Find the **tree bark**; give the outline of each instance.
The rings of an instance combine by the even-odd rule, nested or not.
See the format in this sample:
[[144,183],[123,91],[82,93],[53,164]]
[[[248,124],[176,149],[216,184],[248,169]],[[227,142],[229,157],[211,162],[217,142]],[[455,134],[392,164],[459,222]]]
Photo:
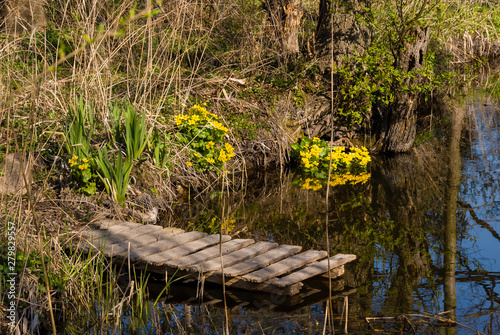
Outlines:
[[299,41],[299,33],[300,21],[303,15],[303,12],[300,0],[265,0],[265,8],[268,14],[271,23],[275,29],[275,33],[280,43],[283,55],[285,56],[289,56],[300,52]]
[[0,4],[0,20],[6,33],[10,35],[16,36],[22,33],[32,33],[34,30],[45,27],[47,23],[44,8],[43,9],[44,1],[42,0],[7,0]]
[[[379,137],[378,142],[383,152],[398,153],[408,151],[412,146],[415,139],[417,118],[416,112],[420,95],[419,90],[409,91],[401,91],[401,86],[411,87],[416,85],[422,78],[410,78],[393,89],[395,95],[393,102],[385,106],[380,103],[375,107],[375,120],[379,120],[378,131]],[[415,69],[420,69],[423,65],[423,58],[426,53],[429,42],[429,28],[423,28],[419,26],[414,26],[409,31],[404,43],[403,47],[398,50],[395,66],[403,72],[409,72]]]
[[319,17],[316,33],[316,53],[319,59],[319,68],[323,72],[330,70],[332,57],[336,66],[340,66],[347,55],[348,56],[357,53],[361,53],[368,48],[371,42],[371,33],[367,26],[357,20],[356,15],[363,15],[363,8],[368,4],[368,0],[350,0],[341,2],[333,0],[320,0]]

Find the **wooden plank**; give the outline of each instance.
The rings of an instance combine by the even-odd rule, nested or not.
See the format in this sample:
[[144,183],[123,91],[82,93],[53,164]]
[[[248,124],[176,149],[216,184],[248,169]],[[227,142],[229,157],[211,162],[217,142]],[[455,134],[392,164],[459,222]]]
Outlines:
[[112,242],[116,241],[116,237],[111,237],[114,235],[121,236],[122,233],[128,232],[132,229],[136,229],[144,226],[144,225],[131,222],[122,222],[114,220],[114,221],[118,222],[112,226],[108,229],[104,230],[99,230],[85,231],[81,234],[86,238],[88,243],[86,243],[81,247],[87,251],[91,248],[102,249],[104,246],[104,242],[109,240]]
[[202,238],[208,234],[200,232],[193,231],[189,232],[164,239],[139,248],[131,251],[130,256],[131,261],[136,262],[150,255],[154,254],[158,254],[167,250],[172,249],[179,246]]
[[99,239],[104,238],[110,234],[111,233],[107,230],[91,230],[89,231],[85,231],[81,232],[82,237],[93,243],[94,241]]
[[97,225],[101,228],[99,229],[108,229],[113,226],[122,225],[135,224],[137,224],[129,221],[124,221],[109,219],[102,219],[104,220],[97,221],[96,224]]
[[103,238],[113,233],[117,233],[131,229],[143,226],[144,225],[136,223],[125,221],[126,222],[115,220],[106,220],[114,223],[104,224],[102,226],[107,227],[96,230],[82,231],[82,235],[95,241],[100,238]]
[[176,259],[182,257],[218,243],[221,241],[224,242],[228,241],[232,238],[228,235],[222,235],[222,239],[218,234],[214,234],[200,239],[192,242],[187,243],[169,250],[147,256],[144,260],[149,263],[155,266],[163,266],[166,261]]
[[165,234],[170,236],[174,236],[179,235],[185,233],[185,230],[179,228],[171,227],[167,227],[162,230],[162,232]]
[[[154,235],[158,237],[162,228],[161,226],[151,225],[142,225],[139,227],[133,228],[122,231],[112,233],[106,237],[94,241],[94,245],[103,250],[106,255],[111,255],[113,245],[123,241],[129,241],[138,236],[149,234]],[[113,254],[117,254],[114,251]]]
[[[279,279],[272,279],[265,282],[279,287],[286,287],[323,273],[328,271],[328,258],[298,271]],[[346,254],[338,254],[330,258],[330,269],[336,268],[356,259],[356,255]]]
[[[242,249],[233,252],[223,256],[222,259],[224,267],[228,267],[239,262],[247,261],[246,260],[261,254],[278,246],[278,243],[265,242],[261,241],[253,244]],[[214,259],[198,264],[187,267],[188,270],[197,272],[201,271],[208,272],[217,270],[221,268],[221,263],[220,259]]]
[[[224,275],[232,277],[239,276],[250,272],[259,269],[263,268],[271,264],[293,255],[299,252],[303,248],[300,246],[286,245],[282,245],[270,250],[260,255],[229,267],[224,269]],[[217,273],[221,272],[221,270],[218,270]]]
[[165,264],[170,267],[178,267],[182,270],[192,265],[197,263],[201,263],[214,258],[220,256],[220,251],[222,251],[222,255],[224,255],[243,248],[256,242],[252,239],[235,239],[230,241],[229,241],[222,244],[222,250],[220,250],[220,245],[216,245],[192,254],[173,260],[169,261]]
[[[128,229],[131,229],[143,226],[145,225],[137,223],[126,221],[122,222],[119,222],[119,223],[108,226],[105,225],[100,227],[103,229],[107,230],[111,232],[116,232]],[[107,228],[102,228],[102,227],[106,227]]]
[[327,252],[325,251],[309,250],[293,256],[289,258],[284,259],[278,262],[256,271],[250,273],[243,276],[242,279],[254,282],[262,282],[270,279],[284,274],[304,266],[319,259],[327,257]]
[[164,240],[170,237],[174,236],[175,231],[168,229],[153,230],[153,233],[142,234],[142,230],[138,234],[133,236],[129,234],[129,238],[119,242],[111,244],[107,243],[104,250],[105,255],[111,255],[121,257],[126,257],[129,249],[129,242],[130,244],[130,251],[136,249],[145,245],[149,245],[158,241]]

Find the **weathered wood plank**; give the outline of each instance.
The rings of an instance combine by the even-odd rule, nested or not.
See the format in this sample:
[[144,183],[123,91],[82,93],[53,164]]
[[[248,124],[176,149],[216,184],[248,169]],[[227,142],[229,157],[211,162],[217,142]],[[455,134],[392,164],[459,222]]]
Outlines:
[[242,279],[254,282],[263,282],[270,279],[284,274],[292,271],[306,265],[319,259],[327,257],[327,252],[325,251],[309,250],[293,256],[289,258],[284,259],[278,262],[261,269],[242,276]]
[[[272,279],[265,282],[279,287],[286,287],[323,273],[328,271],[328,259],[318,262],[293,273],[282,278],[278,279]],[[330,269],[336,268],[356,259],[356,255],[346,254],[338,254],[330,258]]]
[[[113,232],[109,235],[103,238],[94,241],[94,245],[103,250],[106,255],[110,255],[113,245],[123,241],[129,241],[133,239],[138,236],[149,234],[158,237],[162,228],[161,226],[151,225],[142,225],[139,227],[133,228],[117,232]],[[116,255],[116,252],[112,253]]]
[[81,232],[81,236],[89,241],[93,243],[93,242],[102,238],[104,238],[110,234],[111,233],[107,230],[91,230],[87,231]]
[[[261,254],[278,246],[278,243],[264,242],[261,241],[253,244],[242,249],[233,252],[223,256],[222,261],[224,267],[228,267],[239,262],[241,262]],[[213,271],[217,270],[221,268],[221,263],[220,259],[214,259],[198,264],[187,267],[188,270],[196,272],[200,271],[207,272]]]
[[[111,232],[116,232],[128,229],[131,229],[143,226],[145,225],[137,223],[126,221],[122,222],[120,222],[112,225],[106,226],[108,225],[101,225],[101,229],[103,229],[107,230]],[[102,228],[102,227],[106,227],[107,228]]]
[[[156,226],[150,225],[146,226],[138,224],[131,225],[131,223],[125,223],[122,225],[115,225],[111,227],[107,230],[103,230],[103,233],[100,233],[101,237],[99,238],[94,238],[92,242],[96,247],[101,248],[106,244],[116,243],[127,238],[131,234],[135,234],[137,229],[145,232],[143,233],[147,233],[153,230],[160,230],[163,228],[160,226]],[[143,227],[148,227],[146,229]],[[149,228],[154,227],[156,228]]]
[[[289,256],[291,256],[301,251],[302,247],[300,246],[286,245],[282,245],[270,250],[260,255],[229,267],[224,269],[224,275],[231,277],[239,276],[250,272],[259,269],[263,268],[273,263],[281,260]],[[217,273],[221,272],[221,270],[218,270]]]
[[106,228],[95,230],[91,230],[83,231],[82,234],[84,237],[91,238],[95,241],[100,238],[102,238],[113,233],[118,233],[122,231],[126,231],[126,230],[139,227],[144,225],[140,224],[131,222],[123,222],[116,220],[107,220],[115,223],[109,225],[109,230],[107,225],[105,225]]
[[[197,252],[177,259],[166,262],[165,265],[172,267],[178,267],[182,270],[192,265],[197,263],[201,263],[219,256],[221,251],[219,245],[216,245]],[[222,255],[224,255],[243,248],[256,242],[252,239],[235,239],[230,241],[229,241],[222,244]]]
[[155,266],[163,266],[167,261],[179,258],[195,252],[218,243],[221,241],[224,242],[229,241],[231,237],[223,234],[221,238],[219,234],[214,234],[192,242],[187,243],[178,247],[145,257],[145,261],[154,265]]
[[120,236],[124,233],[136,228],[143,227],[143,225],[131,222],[119,222],[118,220],[119,224],[113,225],[110,229],[102,230],[97,230],[85,231],[81,233],[85,241],[81,247],[83,249],[87,251],[92,248],[99,249],[99,250],[103,249],[105,242],[109,240],[111,243],[116,240],[115,236]]
[[135,235],[127,235],[130,237],[120,242],[111,244],[107,243],[104,250],[105,255],[111,256],[125,257],[129,250],[129,243],[130,245],[130,251],[141,247],[146,245],[150,245],[158,241],[164,240],[170,237],[175,236],[175,231],[168,228],[164,229],[154,230],[150,233],[142,234],[142,230]]
[[182,228],[169,227],[165,227],[162,231],[163,233],[168,235],[170,236],[174,236],[179,235],[185,233],[185,230],[181,229]]
[[206,237],[208,235],[206,233],[193,231],[167,238],[163,240],[158,241],[131,251],[130,256],[131,261],[136,262],[150,255],[154,254],[158,254],[165,251],[202,238]]
[[131,225],[129,224],[136,225],[141,225],[136,223],[128,221],[124,221],[109,219],[104,219],[97,222],[96,223],[100,228],[101,229],[105,230],[108,229],[113,226],[126,225]]

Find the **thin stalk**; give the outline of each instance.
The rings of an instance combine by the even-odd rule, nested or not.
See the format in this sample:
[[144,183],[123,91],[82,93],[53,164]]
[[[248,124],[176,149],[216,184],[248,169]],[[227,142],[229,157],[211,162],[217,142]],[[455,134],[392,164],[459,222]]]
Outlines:
[[224,193],[225,177],[226,165],[225,161],[223,165],[222,182],[222,189],[221,193],[222,207],[221,221],[220,228],[219,252],[219,256],[221,264],[221,274],[222,278],[223,298],[224,303],[225,321],[225,334],[229,334],[229,318],[227,306],[226,293],[225,282],[224,271],[224,267],[222,253],[222,240],[223,228],[225,220],[225,198]]
[[[326,210],[325,219],[325,228],[326,242],[328,274],[329,290],[329,298],[327,304],[327,308],[325,312],[325,323],[323,332],[325,333],[326,329],[326,318],[328,318],[328,314],[330,314],[330,322],[331,332],[335,335],[335,330],[333,322],[333,313],[331,304],[332,302],[332,282],[330,264],[330,254],[329,231],[329,218],[328,214],[329,210],[329,202],[330,182],[331,178],[332,158],[331,160],[332,154],[333,133],[334,117],[334,102],[333,71],[333,64],[334,60],[332,50],[331,54],[331,71],[330,79],[331,83],[330,88],[331,92],[331,118],[330,149],[330,154],[327,183],[326,187],[325,206]],[[332,42],[331,51],[333,48],[334,35],[333,32],[333,20],[331,20],[331,44]]]

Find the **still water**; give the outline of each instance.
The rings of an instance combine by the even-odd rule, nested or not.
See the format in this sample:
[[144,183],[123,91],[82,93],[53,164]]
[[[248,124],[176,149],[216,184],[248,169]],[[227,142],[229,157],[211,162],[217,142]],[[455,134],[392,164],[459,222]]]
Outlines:
[[[330,190],[327,207],[325,189],[315,191],[293,186],[293,172],[256,174],[243,182],[234,180],[234,189],[221,205],[219,196],[215,193],[211,199],[192,199],[177,208],[178,219],[195,228],[210,231],[217,228],[213,217],[227,216],[234,225],[231,235],[301,245],[304,249],[326,249],[328,239],[332,255],[339,252],[356,254],[359,258],[348,267],[342,279],[336,283],[333,301],[333,318],[336,332],[344,332],[346,313],[348,317],[347,331],[351,333],[372,333],[377,330],[387,333],[451,334],[500,333],[500,107],[482,97],[471,96],[452,108],[446,126],[449,131],[445,142],[440,135],[404,156],[375,158],[369,167],[371,178],[364,184],[337,186]],[[314,334],[323,332],[327,295],[322,282],[307,283],[308,293],[291,299],[276,296],[228,290],[226,296],[230,334]],[[220,287],[205,286],[203,298],[194,298],[199,288],[174,284],[167,298],[155,306],[161,318],[161,333],[224,333],[224,295]],[[453,325],[443,319],[456,320],[458,324]],[[326,233],[326,214],[328,214],[328,237]]]

